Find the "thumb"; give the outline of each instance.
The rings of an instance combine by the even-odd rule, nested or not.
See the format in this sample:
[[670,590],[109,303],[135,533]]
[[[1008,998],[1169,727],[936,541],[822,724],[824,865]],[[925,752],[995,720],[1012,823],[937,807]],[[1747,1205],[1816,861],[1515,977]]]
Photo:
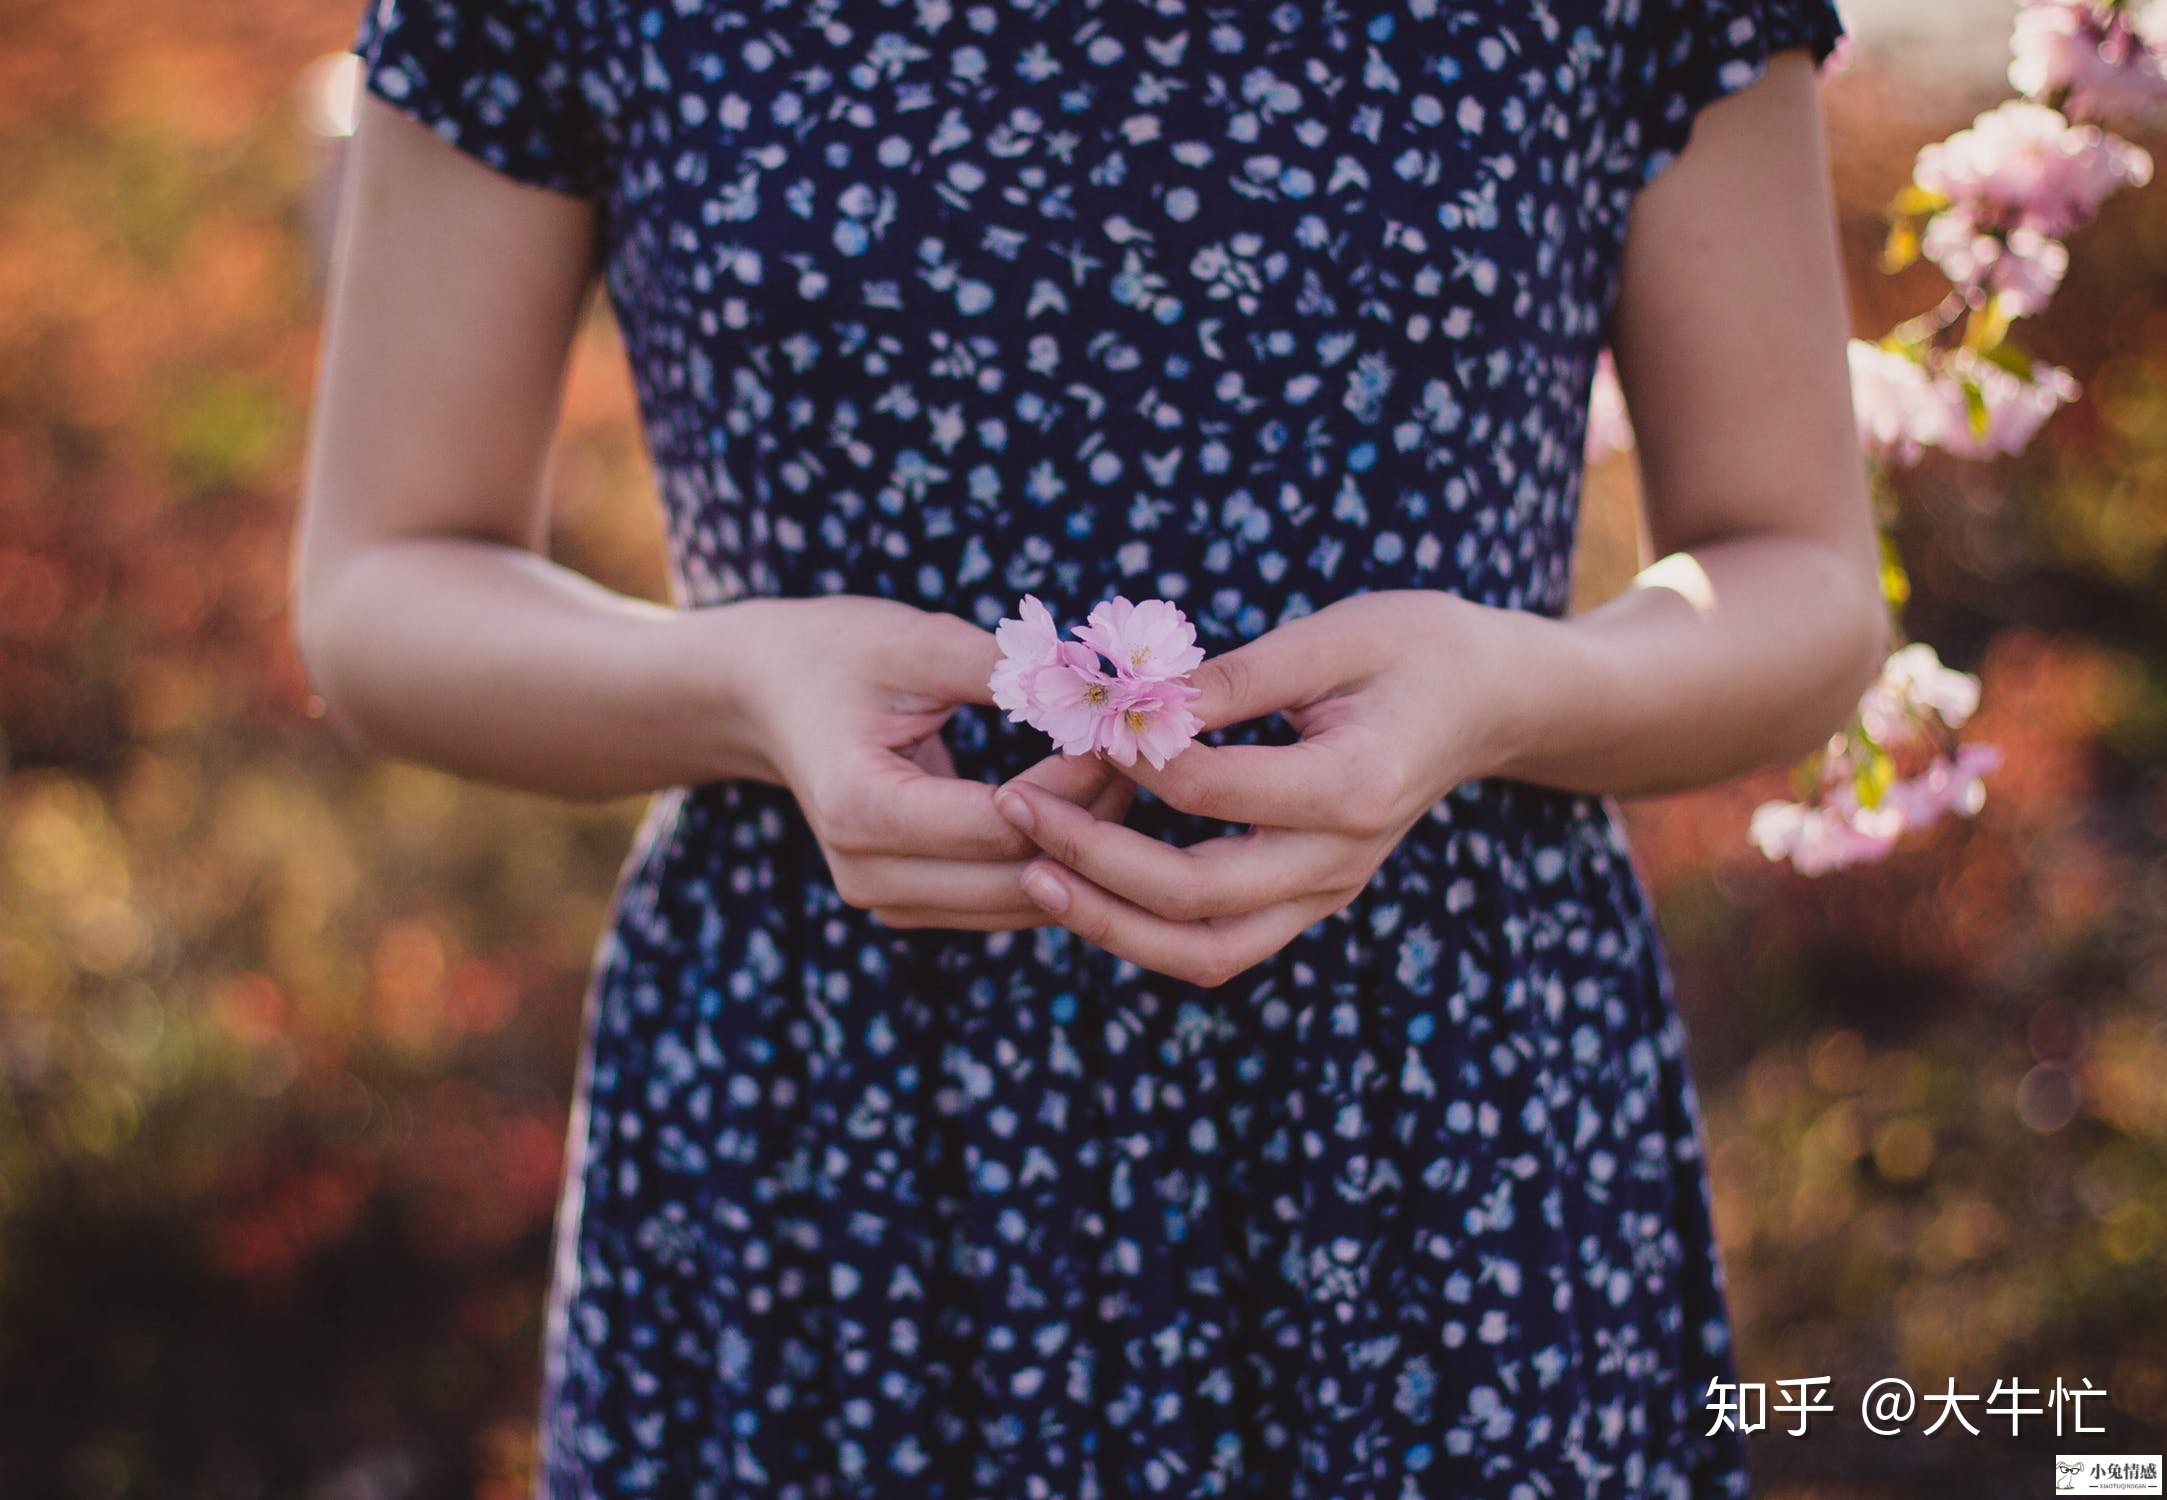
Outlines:
[[992,705],[993,697],[989,682],[993,668],[1003,656],[994,634],[954,614],[928,612],[918,630],[908,633],[908,641],[896,643],[901,647],[894,683],[908,698],[923,700],[905,706],[927,711],[965,703]]
[[1235,648],[1207,658],[1189,673],[1189,681],[1201,694],[1187,707],[1211,729],[1257,718],[1325,696],[1340,686],[1338,661],[1331,647],[1331,630],[1307,626],[1305,616],[1275,628]]
[[1127,779],[1116,774],[1102,756],[1095,754],[1070,754],[1057,750],[1011,778],[1012,782],[1026,782],[1074,804],[1091,807],[1110,783],[1126,783]]

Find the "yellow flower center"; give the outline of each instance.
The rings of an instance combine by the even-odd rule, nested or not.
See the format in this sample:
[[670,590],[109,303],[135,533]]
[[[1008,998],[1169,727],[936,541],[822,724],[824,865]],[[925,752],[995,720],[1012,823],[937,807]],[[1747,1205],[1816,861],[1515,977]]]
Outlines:
[[1133,732],[1142,732],[1149,722],[1148,715],[1142,710],[1133,707],[1125,710],[1125,718],[1129,729]]
[[1095,707],[1104,703],[1108,696],[1108,688],[1102,684],[1093,683],[1086,686],[1084,692],[1085,701]]

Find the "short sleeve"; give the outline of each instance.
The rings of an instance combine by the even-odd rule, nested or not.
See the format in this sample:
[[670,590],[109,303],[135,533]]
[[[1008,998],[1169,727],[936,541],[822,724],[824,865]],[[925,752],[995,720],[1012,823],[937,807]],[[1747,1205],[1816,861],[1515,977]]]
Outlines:
[[1639,184],[1650,182],[1683,151],[1700,110],[1717,98],[1745,87],[1765,74],[1771,54],[1790,48],[1806,47],[1817,67],[1827,59],[1847,30],[1833,0],[1641,0],[1641,25],[1633,38],[1634,90],[1630,111],[1640,124]]
[[605,155],[578,77],[582,54],[571,0],[368,0],[352,45],[366,89],[482,163],[523,183],[584,196],[596,195],[605,179]]

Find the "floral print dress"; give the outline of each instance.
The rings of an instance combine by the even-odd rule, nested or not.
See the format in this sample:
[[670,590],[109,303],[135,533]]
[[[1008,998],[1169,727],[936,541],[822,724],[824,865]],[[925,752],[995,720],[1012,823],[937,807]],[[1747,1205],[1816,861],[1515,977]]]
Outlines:
[[[889,929],[842,901],[788,792],[729,780],[659,794],[625,865],[592,979],[550,1309],[539,1484],[547,1495],[1034,1500],[1193,1495],[1365,1500],[1743,1495],[1747,1471],[1736,1434],[1708,1435],[1707,1382],[1735,1378],[1694,1093],[1657,929],[1609,802],[1488,779],[1441,798],[1349,905],[1227,985],[1204,990],[1137,968],[1053,926],[1005,933]],[[1775,48],[1829,52],[1841,26],[1828,0],[1226,0],[371,0],[356,40],[368,89],[511,179],[599,204],[605,287],[624,336],[683,605],[760,595],[877,594],[993,625],[1030,591],[1068,621],[1114,593],[1179,602],[1214,653],[1358,590],[1440,588],[1504,608],[1565,611],[1590,384],[1636,192],[1675,158],[1703,104],[1758,77]],[[960,775],[1005,778],[1049,752],[1040,733],[968,704],[943,731]],[[1178,843],[1232,831],[1142,795],[1129,823]],[[1214,743],[1287,743],[1278,715],[1208,733]]]

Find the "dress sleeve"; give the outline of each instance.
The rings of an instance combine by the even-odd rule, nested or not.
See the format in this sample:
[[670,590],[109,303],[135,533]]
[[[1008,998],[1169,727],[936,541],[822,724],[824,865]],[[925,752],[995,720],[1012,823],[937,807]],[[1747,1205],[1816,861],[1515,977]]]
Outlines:
[[1638,179],[1641,185],[1651,181],[1683,151],[1700,110],[1718,97],[1739,90],[1764,75],[1771,54],[1791,47],[1807,47],[1816,66],[1825,61],[1847,29],[1833,0],[1641,0],[1640,25],[1629,43],[1633,93],[1629,112],[1639,125]]
[[593,113],[581,86],[582,55],[571,0],[367,0],[351,49],[360,58],[363,87],[480,162],[522,183],[585,196],[599,193],[607,164]]

